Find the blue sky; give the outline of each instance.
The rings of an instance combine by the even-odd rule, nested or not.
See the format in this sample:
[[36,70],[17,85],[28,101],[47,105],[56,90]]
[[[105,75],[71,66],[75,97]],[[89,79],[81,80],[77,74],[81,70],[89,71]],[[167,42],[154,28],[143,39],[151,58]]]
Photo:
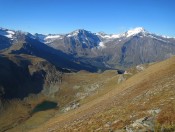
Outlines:
[[154,33],[172,36],[175,36],[175,0],[0,0],[0,27],[26,31],[33,33],[42,33],[46,34],[51,33],[67,33],[77,29],[85,29],[93,32],[97,32],[102,31],[108,33],[120,33],[132,28],[137,27],[143,27],[147,30]]

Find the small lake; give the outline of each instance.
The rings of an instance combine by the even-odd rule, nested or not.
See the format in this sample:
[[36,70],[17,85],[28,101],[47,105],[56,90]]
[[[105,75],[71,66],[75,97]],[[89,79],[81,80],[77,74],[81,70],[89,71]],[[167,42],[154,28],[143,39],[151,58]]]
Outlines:
[[45,101],[39,104],[32,110],[32,114],[37,113],[35,112],[43,111],[55,108],[57,107],[57,103],[55,102],[49,101]]

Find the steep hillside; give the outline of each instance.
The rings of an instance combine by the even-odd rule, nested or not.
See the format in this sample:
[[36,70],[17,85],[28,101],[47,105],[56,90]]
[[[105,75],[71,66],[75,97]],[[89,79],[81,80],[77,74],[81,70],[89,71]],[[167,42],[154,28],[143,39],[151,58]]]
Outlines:
[[[112,85],[113,89],[105,94],[92,100],[81,106],[77,109],[53,118],[47,122],[32,131],[36,132],[43,131],[113,131],[117,130],[124,131],[161,131],[159,130],[168,131],[174,131],[175,129],[175,92],[174,88],[175,84],[174,76],[175,78],[175,56],[165,61],[159,63],[153,64],[146,69],[140,66],[136,67],[140,69],[144,70],[131,77],[118,85]],[[128,76],[130,73],[128,70]]]
[[42,91],[46,94],[50,94],[56,90],[56,91],[59,89],[54,87],[54,84],[59,83],[62,75],[55,67],[48,62],[40,58],[35,57],[27,55],[14,55],[10,54],[10,55],[1,54],[0,57],[0,83],[1,89],[0,94],[1,92],[1,98],[6,99],[22,98],[26,97],[30,94],[36,94],[41,92]]
[[12,45],[10,40],[7,38],[3,36],[0,36],[0,50],[7,48],[8,48]]

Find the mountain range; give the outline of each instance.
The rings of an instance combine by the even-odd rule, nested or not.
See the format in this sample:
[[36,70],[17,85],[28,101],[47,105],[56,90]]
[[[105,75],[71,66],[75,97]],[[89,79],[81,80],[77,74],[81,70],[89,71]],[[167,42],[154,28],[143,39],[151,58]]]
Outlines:
[[50,34],[46,35],[35,33],[37,34],[32,34],[27,32],[17,31],[1,28],[0,29],[0,47],[1,53],[20,54],[26,54],[36,56],[45,59],[53,64],[58,67],[75,71],[84,70],[90,71],[94,71],[110,69],[124,69],[141,64],[159,61],[169,58],[175,54],[175,38],[171,37],[158,35],[147,31],[141,27],[136,28],[120,34],[106,34],[101,32],[97,33],[93,33],[89,31],[82,29],[76,30],[70,33],[66,34]]

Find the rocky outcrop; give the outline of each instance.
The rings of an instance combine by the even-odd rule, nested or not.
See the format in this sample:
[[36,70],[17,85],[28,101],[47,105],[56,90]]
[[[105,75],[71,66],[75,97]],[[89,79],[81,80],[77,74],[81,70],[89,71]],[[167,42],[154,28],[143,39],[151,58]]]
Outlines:
[[74,101],[72,102],[67,106],[62,109],[63,112],[68,112],[69,111],[77,108],[81,106],[80,105],[79,101]]

